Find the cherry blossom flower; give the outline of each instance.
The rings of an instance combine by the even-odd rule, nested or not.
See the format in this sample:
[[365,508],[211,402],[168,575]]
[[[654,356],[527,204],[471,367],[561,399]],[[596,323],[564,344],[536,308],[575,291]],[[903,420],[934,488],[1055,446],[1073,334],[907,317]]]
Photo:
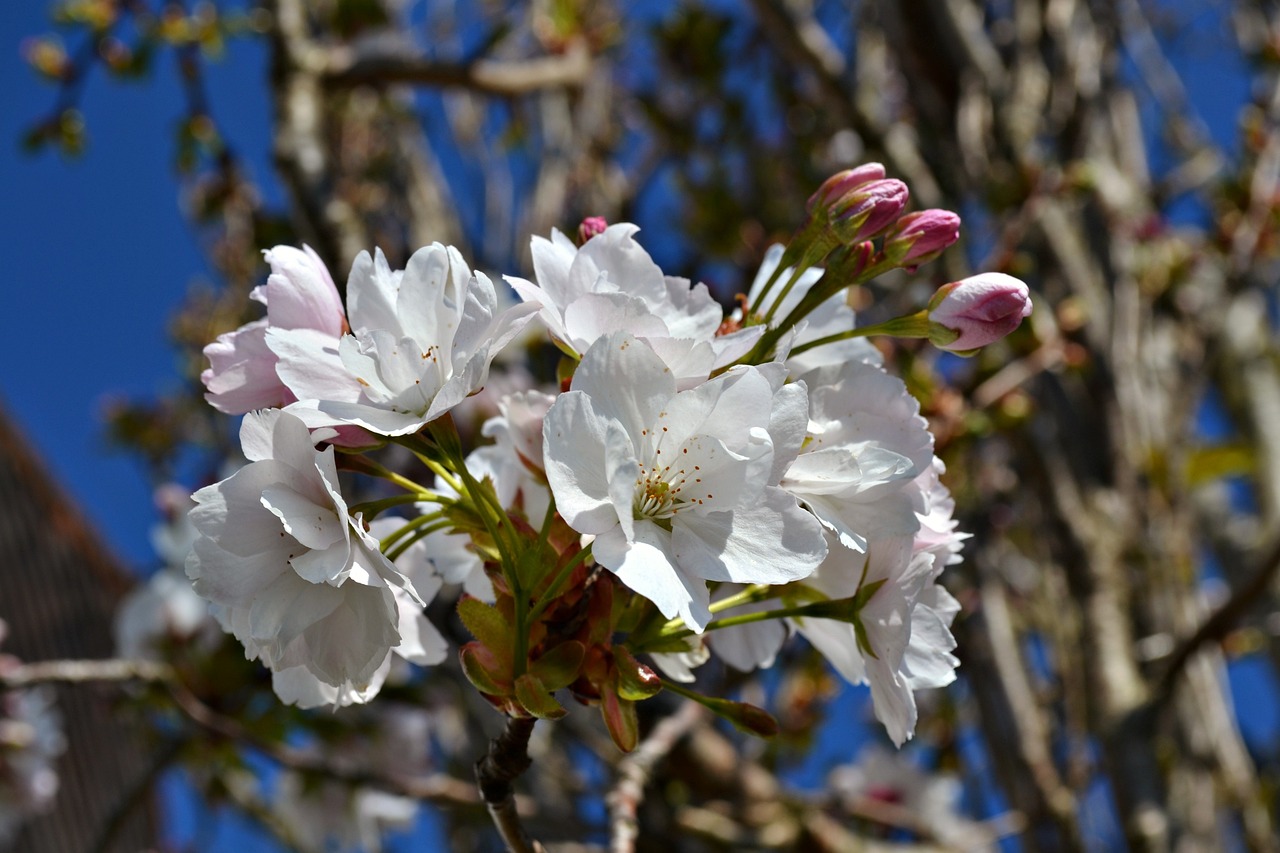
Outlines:
[[679,616],[700,632],[710,618],[707,581],[779,584],[808,576],[826,553],[818,522],[775,484],[778,473],[802,442],[806,403],[804,384],[783,385],[781,365],[735,368],[690,390],[678,391],[671,369],[643,342],[623,333],[598,340],[584,355],[569,392],[561,395],[545,416],[544,433],[546,472],[559,512],[572,529],[594,536],[593,557],[633,590],[652,600],[667,617]]
[[967,817],[961,810],[962,784],[955,776],[935,770],[927,771],[916,765],[908,756],[873,745],[863,750],[854,763],[839,766],[830,773],[829,787],[852,808],[869,801],[888,804],[904,810],[939,843],[952,849],[984,853],[998,849],[991,832],[980,823]]
[[199,534],[186,567],[198,593],[213,602],[220,622],[244,643],[249,657],[258,657],[275,672],[301,666],[322,683],[343,690],[365,691],[393,648],[405,641],[397,589],[420,607],[423,601],[411,582],[388,561],[358,515],[352,518],[338,489],[333,447],[318,452],[303,422],[285,412],[273,410],[246,415],[241,431],[242,448],[250,463],[226,480],[195,492],[191,520]]
[[782,486],[802,501],[828,529],[836,533],[843,545],[862,552],[870,538],[914,534],[920,525],[915,512],[923,507],[919,490],[907,488],[920,471],[932,465],[932,441],[916,400],[908,393],[905,383],[876,366],[855,361],[821,368],[803,375],[810,390],[808,442],[782,478]]
[[209,603],[195,592],[189,579],[177,569],[167,567],[158,571],[121,601],[113,623],[116,650],[121,657],[133,659],[160,659],[166,643],[182,643],[190,640],[211,641],[222,634],[209,613]]
[[[278,670],[273,673],[273,689],[283,702],[305,708],[326,706],[337,707],[366,703],[376,696],[393,672],[393,665],[398,661],[427,666],[441,664],[448,652],[448,642],[423,613],[423,604],[432,601],[447,579],[439,571],[441,564],[452,565],[458,558],[463,536],[438,531],[417,541],[398,558],[394,565],[410,582],[417,598],[406,589],[392,587],[397,611],[396,627],[400,642],[387,651],[380,665],[363,688],[352,683],[334,685],[326,682],[305,665]],[[374,520],[369,526],[369,535],[375,539],[384,538],[401,527],[405,520],[385,517]],[[473,553],[464,573],[480,563]],[[437,562],[433,557],[440,555],[443,546],[445,560]]]
[[484,385],[492,359],[531,319],[532,307],[517,304],[502,312],[491,280],[481,272],[472,272],[456,249],[437,243],[415,252],[404,271],[392,271],[379,250],[373,258],[362,251],[354,264],[348,284],[352,334],[341,337],[336,352],[342,369],[330,370],[333,354],[325,341],[294,336],[279,338],[280,375],[299,400],[288,408],[311,428],[354,425],[384,436],[411,434],[452,408]]
[[[925,613],[917,613],[925,589],[932,585],[942,567],[935,567],[933,556],[926,552],[912,554],[910,537],[874,540],[865,555],[842,548],[833,548],[825,564],[805,583],[834,599],[850,597],[870,585],[879,584],[860,611],[861,639],[852,623],[830,619],[794,619],[795,626],[847,681],[854,684],[870,684],[874,711],[895,744],[900,745],[913,735],[917,716],[907,651],[913,639],[922,647],[930,637],[916,632],[916,620],[924,621]],[[921,658],[929,656],[929,648],[916,649]]]
[[[277,246],[263,253],[272,270],[266,283],[254,289],[250,297],[266,305],[267,317],[220,336],[203,350],[211,365],[200,377],[208,391],[206,398],[214,408],[228,414],[243,414],[255,409],[284,406],[298,398],[276,371],[279,358],[269,339],[273,336],[301,336],[318,343],[317,352],[332,351],[345,327],[345,316],[340,298],[330,274],[316,253],[308,247]],[[326,358],[327,368],[336,367],[334,358]]]
[[584,353],[597,339],[622,330],[646,341],[672,370],[680,388],[688,388],[747,353],[761,334],[761,329],[746,329],[726,335],[717,335],[724,313],[704,284],[693,285],[686,279],[666,276],[634,238],[639,226],[619,222],[590,238],[579,248],[561,232],[553,230],[551,239],[533,237],[532,254],[537,284],[510,275],[505,278],[522,299],[539,307],[539,317],[554,338],[575,354]]

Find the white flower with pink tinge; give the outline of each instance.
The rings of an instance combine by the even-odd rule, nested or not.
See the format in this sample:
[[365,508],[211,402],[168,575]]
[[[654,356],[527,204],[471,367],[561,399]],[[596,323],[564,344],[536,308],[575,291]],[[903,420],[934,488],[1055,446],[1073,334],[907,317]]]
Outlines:
[[572,529],[594,536],[593,557],[633,590],[649,599],[668,617],[680,616],[693,629],[700,632],[710,619],[708,581],[779,584],[809,576],[826,554],[818,522],[776,484],[777,473],[803,441],[806,405],[804,384],[783,385],[782,365],[735,368],[692,389],[679,392],[671,370],[646,343],[627,334],[613,334],[594,343],[576,370],[570,391],[559,396],[544,419],[545,470],[560,513]]
[[561,232],[553,230],[551,239],[533,237],[532,254],[537,284],[511,275],[505,278],[522,299],[539,307],[539,317],[554,339],[575,354],[585,353],[595,341],[614,332],[627,332],[646,341],[671,369],[680,388],[687,388],[705,379],[715,370],[733,363],[751,349],[763,330],[755,328],[717,336],[724,313],[704,284],[692,285],[687,279],[666,276],[634,237],[640,228],[631,223],[618,223],[596,233],[579,248]]
[[206,399],[218,410],[228,414],[243,414],[256,409],[285,406],[298,398],[277,372],[279,339],[298,336],[317,344],[322,361],[313,368],[318,372],[340,366],[335,357],[337,341],[346,328],[345,315],[339,294],[327,269],[316,253],[308,247],[277,246],[263,253],[272,270],[266,283],[253,289],[251,298],[266,305],[268,316],[220,336],[203,350],[211,365],[200,376],[207,389]]
[[520,304],[500,311],[493,283],[483,273],[471,271],[457,250],[437,243],[413,253],[404,271],[392,271],[380,251],[372,258],[362,251],[354,264],[348,284],[349,317],[353,334],[342,336],[335,351],[342,367],[337,372],[326,368],[333,355],[325,341],[294,336],[281,341],[280,376],[299,400],[288,408],[311,428],[357,426],[379,435],[394,436],[413,433],[483,387],[492,359],[531,320],[532,307]]
[[1005,337],[1019,326],[1023,319],[1031,315],[1033,308],[1028,287],[1021,280],[1002,273],[987,272],[944,285],[933,296],[928,307],[931,340],[941,348],[962,353],[978,349]]
[[318,452],[303,422],[285,412],[270,410],[247,415],[241,429],[242,448],[250,463],[228,479],[197,491],[190,517],[199,535],[185,567],[199,594],[214,603],[218,619],[245,644],[247,652],[278,673],[303,666],[312,678],[342,693],[367,691],[391,650],[407,642],[400,595],[420,609],[424,601],[412,583],[388,561],[358,515],[352,518],[339,491],[333,447]]

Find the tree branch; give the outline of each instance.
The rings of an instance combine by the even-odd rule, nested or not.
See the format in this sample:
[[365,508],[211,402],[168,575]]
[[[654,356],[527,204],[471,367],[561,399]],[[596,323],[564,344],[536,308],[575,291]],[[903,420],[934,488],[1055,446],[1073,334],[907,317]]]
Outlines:
[[443,774],[437,774],[421,777],[403,777],[384,774],[365,768],[351,767],[327,760],[320,756],[261,737],[247,729],[236,720],[221,714],[204,703],[184,685],[170,680],[169,688],[176,705],[190,720],[206,730],[229,740],[256,749],[280,765],[296,771],[328,777],[351,785],[377,788],[421,801],[429,801],[460,806],[476,806],[478,802],[475,792],[467,783]]
[[496,96],[517,96],[544,89],[562,87],[577,88],[585,83],[592,69],[591,57],[585,42],[574,40],[564,54],[510,62],[482,59],[460,63],[434,61],[404,46],[354,50],[343,48],[333,50],[320,79],[326,86],[339,88],[370,84],[402,83],[438,87],[458,87]]
[[55,660],[21,664],[16,667],[0,670],[0,687],[15,689],[46,682],[78,683],[96,681],[129,681],[166,682],[174,678],[174,670],[167,664],[146,660],[105,659],[101,660]]
[[705,715],[701,705],[687,700],[676,713],[661,720],[635,751],[618,764],[618,781],[606,798],[610,813],[611,853],[632,853],[639,834],[637,810],[644,797],[644,789],[655,767],[685,735],[703,721]]
[[508,716],[504,732],[491,740],[486,754],[476,762],[475,771],[480,794],[503,841],[511,853],[545,853],[542,845],[528,837],[519,819],[512,784],[532,763],[526,749],[537,719]]
[[1252,606],[1266,594],[1280,570],[1280,537],[1277,537],[1264,554],[1248,581],[1233,591],[1230,597],[1172,652],[1152,694],[1151,704],[1158,707],[1171,696],[1177,680],[1195,654],[1205,645],[1222,639],[1235,627]]

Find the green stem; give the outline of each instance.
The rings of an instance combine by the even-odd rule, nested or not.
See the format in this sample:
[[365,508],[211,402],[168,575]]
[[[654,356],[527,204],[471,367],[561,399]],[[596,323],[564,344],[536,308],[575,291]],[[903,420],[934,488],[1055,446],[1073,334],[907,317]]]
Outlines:
[[709,606],[709,610],[713,614],[737,607],[769,599],[782,590],[782,586],[763,584],[753,584],[734,594],[713,602]]
[[560,568],[529,614],[528,621],[531,626],[538,619],[553,602],[575,569],[591,556],[591,545],[582,549]]
[[447,530],[450,526],[449,521],[440,521],[415,529],[410,535],[389,551],[383,552],[392,563],[417,542],[433,533],[443,530]]
[[462,493],[462,484],[456,476],[434,456],[440,450],[428,442],[420,435],[415,435],[391,437],[390,441],[407,449],[426,467],[456,492]]
[[[799,261],[794,265],[792,274],[787,283],[777,297],[772,303],[764,317],[765,325],[769,324],[796,284],[806,271],[827,256],[839,243],[832,238],[821,234],[806,247]],[[778,268],[784,267],[781,259]]]
[[[783,587],[775,585],[756,584],[747,587],[731,596],[712,602],[709,606],[710,612],[714,614],[740,606],[766,600],[781,591]],[[677,617],[666,622],[651,635],[647,632],[635,637],[634,641],[641,646],[648,641],[662,637],[678,631],[686,625],[682,617]]]
[[779,337],[785,330],[793,328],[802,320],[836,294],[852,286],[865,283],[896,266],[885,259],[879,263],[870,266],[855,274],[845,268],[846,264],[836,263],[826,269],[823,276],[811,289],[801,301],[777,326]]
[[387,509],[407,504],[422,502],[429,502],[445,504],[453,500],[425,490],[421,492],[393,496],[385,498],[367,501],[352,505],[348,508],[348,512],[352,517],[359,513],[363,513],[366,519],[371,519]]
[[512,593],[514,604],[514,639],[513,674],[517,678],[525,673],[528,661],[528,595],[521,582],[514,558],[518,544],[513,536],[506,511],[491,490],[484,489],[467,468],[459,436],[451,417],[446,415],[427,425],[436,446],[455,469],[462,481],[463,493],[471,497],[472,504],[499,553],[503,576]]
[[391,470],[369,458],[352,456],[344,458],[343,467],[390,481],[412,493],[433,496],[425,499],[430,500],[434,498],[434,493],[417,483]]
[[385,554],[387,549],[400,539],[422,526],[444,519],[444,512],[439,511],[421,515],[406,521],[404,525],[398,528],[379,541],[380,548]]
[[798,345],[791,350],[791,355],[798,355],[816,347],[844,340],[875,335],[881,335],[905,338],[929,338],[929,329],[928,312],[923,310],[914,314],[892,319],[883,323],[834,334]]
[[[704,633],[716,630],[784,618],[826,618],[847,621],[857,614],[851,599],[827,600],[807,604],[729,616],[709,623],[704,629]],[[675,623],[684,624],[679,620],[673,620],[652,638],[646,638],[647,641],[682,639],[699,633],[687,627],[670,627]],[[643,646],[637,643],[636,651],[643,651]]]
[[783,271],[787,266],[792,265],[800,253],[792,248],[796,242],[794,238],[792,244],[787,246],[770,276],[757,298],[756,305],[747,306],[749,311],[754,311],[756,306],[765,302],[769,293]]
[[717,700],[692,690],[679,683],[669,678],[664,678],[662,681],[663,688],[704,706],[714,711],[718,711],[718,705]]

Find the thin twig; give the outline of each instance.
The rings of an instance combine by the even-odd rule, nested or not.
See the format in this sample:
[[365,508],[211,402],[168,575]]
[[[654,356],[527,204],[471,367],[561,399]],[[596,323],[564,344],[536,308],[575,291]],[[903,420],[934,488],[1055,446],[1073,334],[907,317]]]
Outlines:
[[1150,701],[1153,706],[1159,706],[1171,696],[1177,680],[1193,656],[1206,644],[1220,640],[1228,634],[1255,603],[1263,597],[1280,571],[1280,537],[1277,537],[1264,554],[1249,580],[1241,586],[1207,618],[1195,632],[1184,640],[1171,654],[1154,690]]
[[284,767],[301,772],[315,774],[357,786],[376,788],[418,800],[461,806],[474,806],[480,804],[475,791],[464,781],[442,774],[414,777],[405,777],[381,773],[366,768],[352,767],[325,759],[318,755],[260,737],[232,718],[221,714],[208,706],[181,683],[169,682],[170,692],[179,709],[193,722],[208,731],[233,742],[253,748]]
[[519,819],[512,784],[531,764],[527,746],[537,719],[508,716],[504,732],[491,740],[486,754],[476,762],[475,771],[480,794],[501,837],[510,853],[544,853],[544,847],[528,837]]
[[606,798],[610,813],[612,853],[632,853],[639,834],[637,815],[638,808],[644,797],[644,789],[655,767],[685,735],[702,722],[705,716],[702,706],[687,700],[676,713],[661,720],[633,753],[618,764],[618,781]]

